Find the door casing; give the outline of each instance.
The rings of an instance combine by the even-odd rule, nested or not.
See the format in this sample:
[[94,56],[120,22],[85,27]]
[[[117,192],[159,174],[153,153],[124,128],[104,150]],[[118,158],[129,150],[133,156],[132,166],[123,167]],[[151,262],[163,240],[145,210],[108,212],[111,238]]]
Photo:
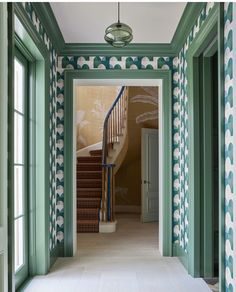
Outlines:
[[65,78],[64,83],[64,98],[65,102],[64,109],[64,117],[65,121],[64,128],[64,198],[64,204],[65,208],[64,213],[64,256],[72,256],[75,254],[76,250],[74,227],[75,224],[73,206],[75,206],[73,195],[73,175],[74,171],[73,160],[73,142],[71,138],[73,134],[73,108],[74,80],[79,79],[122,79],[158,79],[162,80],[162,94],[160,100],[161,105],[163,110],[161,114],[160,123],[163,135],[160,138],[163,163],[162,179],[163,195],[163,201],[161,201],[163,213],[159,216],[163,216],[160,228],[164,232],[160,232],[163,236],[159,248],[163,256],[172,256],[172,111],[171,70],[83,70],[73,70],[67,69],[64,74]]
[[[199,236],[200,232],[200,203],[199,196],[200,190],[199,155],[199,150],[197,143],[200,134],[199,121],[199,90],[198,83],[199,70],[198,66],[199,62],[198,58],[208,47],[209,49],[205,56],[206,58],[212,54],[217,46],[218,56],[218,112],[219,130],[218,134],[219,138],[219,211],[219,277],[221,290],[224,291],[224,237],[225,239],[224,230],[224,154],[224,82],[224,49],[223,51],[224,37],[223,31],[224,23],[224,7],[223,3],[215,3],[210,15],[206,20],[190,47],[187,54],[188,73],[189,119],[189,169],[190,173],[189,180],[189,191],[190,195],[189,202],[189,239],[188,262],[188,270],[191,275],[195,277],[200,277],[200,240]],[[206,75],[210,73],[207,70],[207,58],[203,69]],[[205,93],[209,89],[205,86]],[[217,37],[215,43],[214,38]]]

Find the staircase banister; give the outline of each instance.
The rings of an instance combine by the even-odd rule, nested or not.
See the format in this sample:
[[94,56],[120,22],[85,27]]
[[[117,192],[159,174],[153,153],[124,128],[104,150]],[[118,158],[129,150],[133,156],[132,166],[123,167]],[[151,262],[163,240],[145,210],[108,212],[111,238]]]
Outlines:
[[102,158],[102,162],[105,166],[106,162],[106,148],[107,142],[106,144],[107,134],[107,126],[109,118],[113,110],[120,99],[125,89],[125,85],[124,87],[123,85],[118,95],[112,105],[105,118],[103,128],[103,145]]
[[125,87],[126,86],[122,86],[122,87],[117,97],[113,103],[106,116],[104,122],[104,127],[103,127],[104,129],[108,121],[110,115],[114,108],[118,102],[124,91]]
[[117,165],[115,164],[102,164],[102,167],[107,167],[108,168],[115,167]]

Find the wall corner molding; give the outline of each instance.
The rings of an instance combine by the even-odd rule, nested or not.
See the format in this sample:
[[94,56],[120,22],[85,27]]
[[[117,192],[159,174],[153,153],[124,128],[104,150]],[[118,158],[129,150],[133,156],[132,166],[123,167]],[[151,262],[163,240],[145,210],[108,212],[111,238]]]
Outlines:
[[60,53],[63,49],[65,45],[64,37],[63,36],[56,19],[51,7],[50,3],[46,2],[32,2],[32,5],[36,13],[44,27],[57,52]]
[[206,4],[206,2],[188,2],[186,6],[179,22],[171,42],[172,48],[176,53],[176,55],[179,53],[185,42],[187,38],[190,33],[192,28],[196,21],[199,15]]

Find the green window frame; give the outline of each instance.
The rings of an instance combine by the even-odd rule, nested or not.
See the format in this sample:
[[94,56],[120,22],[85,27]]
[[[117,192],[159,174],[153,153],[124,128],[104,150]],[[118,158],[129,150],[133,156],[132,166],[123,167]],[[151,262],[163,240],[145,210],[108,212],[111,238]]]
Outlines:
[[49,141],[49,109],[50,79],[50,54],[36,30],[21,3],[8,3],[8,26],[9,30],[8,39],[8,76],[12,76],[8,80],[8,185],[8,270],[8,291],[16,291],[16,287],[14,264],[14,146],[14,64],[15,50],[18,49],[25,56],[29,63],[28,69],[29,77],[29,118],[30,124],[28,128],[30,140],[28,141],[29,149],[29,207],[28,205],[29,213],[29,270],[27,279],[17,290],[21,291],[25,286],[32,276],[46,274],[50,267],[50,263],[55,260],[55,255],[50,254],[49,245],[50,238],[49,229],[49,211],[50,213],[49,202],[50,185],[49,176],[49,160],[50,156]]
[[29,159],[28,155],[29,151],[29,133],[28,124],[29,116],[28,118],[29,98],[29,77],[28,70],[29,66],[28,61],[18,49],[15,49],[14,64],[15,83],[14,90],[14,104],[13,108],[14,116],[14,161],[13,165],[14,171],[14,248],[15,254],[14,258],[15,270],[15,275],[16,289],[20,286],[28,276],[29,270],[29,248],[28,244],[29,240],[29,218],[28,214],[29,200],[29,187],[28,189],[29,181]]

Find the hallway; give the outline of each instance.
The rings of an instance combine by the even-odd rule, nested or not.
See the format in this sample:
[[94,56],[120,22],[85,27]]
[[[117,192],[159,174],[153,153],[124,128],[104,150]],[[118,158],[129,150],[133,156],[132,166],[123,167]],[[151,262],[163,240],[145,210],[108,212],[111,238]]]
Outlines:
[[47,276],[36,276],[24,291],[29,292],[109,292],[192,292],[206,292],[210,290],[202,279],[194,279],[188,275],[181,263],[175,258],[165,258],[161,257],[157,249],[157,238],[156,233],[157,227],[157,223],[149,223],[141,224],[138,215],[129,215],[118,215],[118,229],[116,233],[108,234],[80,234],[78,240],[79,254],[73,258],[59,258]]

